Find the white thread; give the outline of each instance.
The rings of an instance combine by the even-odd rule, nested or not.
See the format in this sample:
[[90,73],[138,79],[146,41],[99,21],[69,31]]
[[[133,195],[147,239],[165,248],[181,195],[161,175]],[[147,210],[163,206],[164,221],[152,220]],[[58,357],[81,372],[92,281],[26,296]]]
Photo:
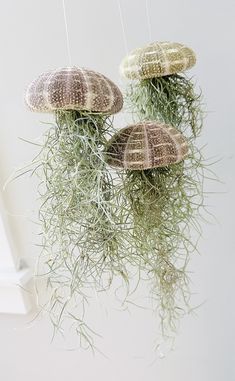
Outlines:
[[146,12],[147,19],[148,31],[149,37],[149,41],[152,42],[152,38],[151,23],[150,16],[149,7],[148,0],[145,0]]
[[127,42],[126,33],[124,22],[122,9],[121,5],[120,0],[117,0],[117,4],[118,6],[120,19],[122,30],[124,46],[125,48],[126,54],[128,54],[128,46]]
[[65,0],[62,0],[63,8],[64,20],[65,24],[66,40],[67,46],[67,50],[68,56],[69,66],[72,66],[71,52],[69,40],[68,26],[66,12]]

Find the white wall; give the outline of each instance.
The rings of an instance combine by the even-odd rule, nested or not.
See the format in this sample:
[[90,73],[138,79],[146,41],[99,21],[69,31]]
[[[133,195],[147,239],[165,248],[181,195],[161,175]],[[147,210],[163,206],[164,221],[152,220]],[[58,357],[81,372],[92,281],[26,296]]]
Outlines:
[[[108,360],[99,355],[94,358],[89,353],[63,350],[66,344],[61,341],[50,344],[51,328],[45,319],[34,325],[26,324],[29,318],[13,316],[0,316],[0,379],[6,381],[40,380],[123,381],[131,380],[192,381],[233,381],[235,377],[235,334],[234,323],[235,313],[234,290],[235,247],[234,232],[234,149],[235,145],[234,106],[234,69],[235,65],[234,40],[235,0],[171,0],[159,1],[149,0],[153,40],[171,40],[183,42],[194,48],[198,56],[197,66],[192,71],[204,92],[208,112],[202,141],[208,145],[206,150],[208,157],[214,156],[223,159],[213,167],[225,185],[216,184],[208,185],[211,192],[224,192],[220,194],[210,194],[208,198],[209,210],[216,216],[218,223],[213,225],[205,224],[203,228],[204,233],[201,243],[201,256],[195,255],[192,262],[192,289],[198,294],[196,300],[205,302],[195,315],[184,319],[176,344],[176,350],[162,359],[158,358],[152,363],[154,356],[151,351],[153,340],[155,321],[149,312],[133,309],[131,314],[116,311],[112,298],[108,299],[109,311],[94,309],[94,317],[104,337],[99,343]],[[39,120],[47,121],[47,116],[32,114],[25,109],[22,96],[25,86],[36,76],[47,69],[68,65],[61,0],[6,0],[0,2],[0,95],[1,99],[0,180],[1,186],[14,168],[30,160],[37,153],[35,148],[20,141],[19,136],[30,139],[36,138],[46,127],[40,124]],[[92,68],[107,75],[119,84],[118,65],[125,52],[122,36],[117,4],[116,0],[67,0],[68,18],[73,64]],[[4,199],[19,253],[32,263],[38,252],[36,245],[36,180],[24,178],[10,185],[4,193]],[[129,49],[148,43],[148,36],[145,9],[145,0],[121,0],[127,32],[127,41]]]

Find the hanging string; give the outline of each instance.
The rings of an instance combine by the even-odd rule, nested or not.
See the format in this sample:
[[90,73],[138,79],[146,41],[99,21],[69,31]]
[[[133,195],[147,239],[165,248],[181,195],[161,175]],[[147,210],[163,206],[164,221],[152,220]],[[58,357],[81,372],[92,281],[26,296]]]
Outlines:
[[147,19],[148,31],[149,37],[149,41],[152,42],[152,38],[151,23],[150,17],[149,6],[148,0],[145,0],[146,13]]
[[122,30],[123,40],[126,54],[128,54],[129,51],[127,42],[126,33],[124,22],[122,9],[121,5],[120,0],[117,0],[117,4],[118,6],[120,19]]
[[69,39],[68,26],[66,12],[65,0],[62,0],[63,8],[64,19],[65,25],[66,38],[67,48],[68,58],[69,66],[72,66],[71,52]]

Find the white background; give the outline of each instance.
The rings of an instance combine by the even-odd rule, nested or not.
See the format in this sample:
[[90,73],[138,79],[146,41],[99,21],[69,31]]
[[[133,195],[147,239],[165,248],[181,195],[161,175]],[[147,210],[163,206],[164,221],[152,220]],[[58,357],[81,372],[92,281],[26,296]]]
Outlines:
[[[100,347],[108,358],[98,355],[94,357],[86,352],[64,350],[69,346],[61,341],[50,344],[51,328],[46,320],[33,324],[28,324],[30,317],[0,316],[0,379],[4,381],[26,380],[115,381],[120,380],[151,381],[155,380],[168,381],[235,381],[235,313],[234,290],[235,258],[234,221],[234,171],[235,123],[234,70],[235,66],[234,39],[235,0],[169,0],[161,1],[149,0],[153,40],[171,40],[187,44],[196,51],[198,58],[197,66],[191,71],[203,91],[208,114],[205,123],[202,144],[207,144],[206,156],[222,159],[213,167],[224,184],[207,184],[211,192],[208,198],[209,209],[216,217],[217,223],[203,225],[203,236],[200,246],[201,256],[195,254],[191,264],[192,274],[192,289],[197,295],[196,301],[206,302],[197,310],[197,314],[184,318],[173,352],[168,353],[164,358],[152,352],[155,332],[155,320],[148,311],[133,309],[131,313],[116,311],[111,296],[106,302],[107,311],[101,313],[94,310],[94,319],[103,335],[103,340],[99,341]],[[68,64],[62,4],[62,0],[1,0],[0,5],[0,132],[0,180],[1,186],[14,169],[31,160],[36,152],[35,148],[19,140],[19,136],[29,139],[36,139],[47,128],[38,122],[41,120],[48,121],[48,116],[27,112],[23,102],[24,87],[41,72]],[[67,0],[68,24],[73,64],[101,71],[122,86],[118,73],[118,66],[125,52],[118,9],[116,0]],[[36,243],[36,181],[26,177],[8,186],[3,196],[19,255],[25,257],[30,264],[38,253]],[[132,49],[149,42],[145,5],[145,0],[122,0],[122,5],[128,48]]]

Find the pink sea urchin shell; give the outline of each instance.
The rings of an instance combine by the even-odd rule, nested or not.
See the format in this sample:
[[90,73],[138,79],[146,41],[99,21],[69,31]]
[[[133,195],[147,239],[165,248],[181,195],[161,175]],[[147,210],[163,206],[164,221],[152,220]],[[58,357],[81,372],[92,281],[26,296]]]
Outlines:
[[123,99],[121,91],[113,82],[103,75],[94,71],[77,67],[66,67],[55,70],[46,72],[42,74],[29,85],[26,91],[25,100],[27,105],[32,111],[41,112],[52,112],[56,110],[74,110],[87,111],[108,114],[113,114],[119,111],[123,105]]
[[107,162],[112,166],[135,170],[143,170],[157,167],[161,167],[180,162],[182,160],[187,156],[188,150],[188,143],[182,134],[174,127],[154,121],[148,121],[139,123],[123,128],[114,135],[109,142],[107,148]]

